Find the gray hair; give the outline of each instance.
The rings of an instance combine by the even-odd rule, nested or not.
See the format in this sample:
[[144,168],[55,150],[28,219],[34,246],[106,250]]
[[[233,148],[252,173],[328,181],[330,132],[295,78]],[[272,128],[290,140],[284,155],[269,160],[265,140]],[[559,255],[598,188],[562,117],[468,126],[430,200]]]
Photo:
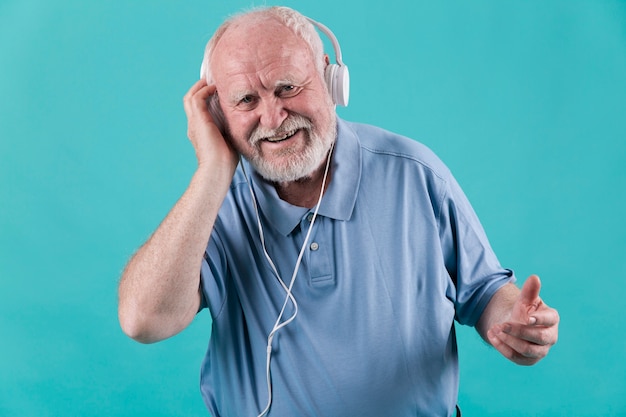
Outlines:
[[204,56],[201,69],[201,77],[205,79],[209,85],[214,82],[210,64],[216,46],[223,35],[231,25],[244,19],[251,19],[252,22],[258,22],[267,19],[274,19],[288,28],[297,36],[303,40],[309,47],[315,62],[316,68],[323,78],[324,71],[323,58],[323,44],[313,24],[302,14],[288,7],[264,7],[255,9],[235,15],[229,18],[220,25],[206,45]]

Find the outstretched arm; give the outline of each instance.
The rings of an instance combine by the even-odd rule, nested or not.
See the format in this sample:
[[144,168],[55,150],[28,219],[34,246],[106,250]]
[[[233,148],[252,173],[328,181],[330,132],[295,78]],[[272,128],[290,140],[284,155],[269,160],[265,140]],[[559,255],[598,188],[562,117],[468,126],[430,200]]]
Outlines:
[[541,282],[537,276],[533,275],[527,279],[520,291],[514,284],[507,284],[496,292],[487,306],[476,326],[481,336],[498,350],[503,356],[520,365],[533,365],[545,356],[558,339],[558,326],[560,318],[556,310],[547,306],[539,296]]
[[119,302],[118,313],[121,326],[125,333],[134,339],[146,343],[156,342],[178,333],[192,321],[200,306],[200,269],[203,255],[219,209],[226,194],[238,161],[238,156],[224,139],[207,109],[206,100],[216,89],[199,80],[184,97],[184,105],[188,120],[188,135],[195,149],[198,162],[198,167],[186,191],[154,233],[132,258],[123,272],[119,287]]

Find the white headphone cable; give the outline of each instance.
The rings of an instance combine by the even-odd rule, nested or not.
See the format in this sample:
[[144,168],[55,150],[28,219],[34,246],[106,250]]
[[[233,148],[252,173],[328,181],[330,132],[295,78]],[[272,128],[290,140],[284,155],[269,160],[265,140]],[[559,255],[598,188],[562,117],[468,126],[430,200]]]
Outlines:
[[[295,265],[293,273],[288,288],[281,278],[274,263],[268,253],[265,244],[256,197],[249,180],[243,162],[241,165],[253,199],[253,203],[256,215],[260,238],[264,254],[281,285],[286,292],[286,296],[283,305],[272,330],[268,336],[266,364],[266,379],[268,390],[268,402],[265,408],[257,417],[262,417],[268,412],[272,402],[271,363],[272,342],[275,335],[279,330],[286,326],[294,320],[298,313],[298,306],[292,291],[302,259],[304,255],[321,203],[323,197],[333,152],[334,146],[334,141],[331,145],[326,163],[324,174],[319,197],[314,210],[305,238]],[[294,313],[285,321],[281,322],[283,314],[290,299],[294,307]]]
[[[265,241],[263,229],[261,223],[257,200],[254,192],[251,185],[245,166],[241,161],[242,158],[240,156],[240,163],[244,177],[246,181],[251,194],[256,217],[260,240],[265,257],[270,265],[271,268],[284,290],[288,293],[288,288],[280,276],[274,263],[268,253],[265,245]],[[295,298],[291,297],[292,302],[297,310],[297,303]]]

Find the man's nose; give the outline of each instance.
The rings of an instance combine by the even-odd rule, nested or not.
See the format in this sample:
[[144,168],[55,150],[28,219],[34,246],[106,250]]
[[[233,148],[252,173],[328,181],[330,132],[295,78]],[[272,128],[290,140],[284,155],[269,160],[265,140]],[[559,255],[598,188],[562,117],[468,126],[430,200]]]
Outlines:
[[275,129],[281,126],[281,125],[288,116],[288,112],[284,108],[282,104],[280,99],[274,98],[267,100],[263,100],[259,107],[260,113],[260,122],[263,127],[270,129]]

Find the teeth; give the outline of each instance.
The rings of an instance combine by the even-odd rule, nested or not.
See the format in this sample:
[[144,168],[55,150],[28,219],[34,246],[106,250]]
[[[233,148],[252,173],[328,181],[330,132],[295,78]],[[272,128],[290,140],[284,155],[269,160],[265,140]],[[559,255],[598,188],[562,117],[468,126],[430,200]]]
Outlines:
[[294,131],[287,132],[280,136],[266,138],[267,141],[274,142],[278,142],[284,140],[289,137],[295,134],[296,132],[296,130],[292,130]]

